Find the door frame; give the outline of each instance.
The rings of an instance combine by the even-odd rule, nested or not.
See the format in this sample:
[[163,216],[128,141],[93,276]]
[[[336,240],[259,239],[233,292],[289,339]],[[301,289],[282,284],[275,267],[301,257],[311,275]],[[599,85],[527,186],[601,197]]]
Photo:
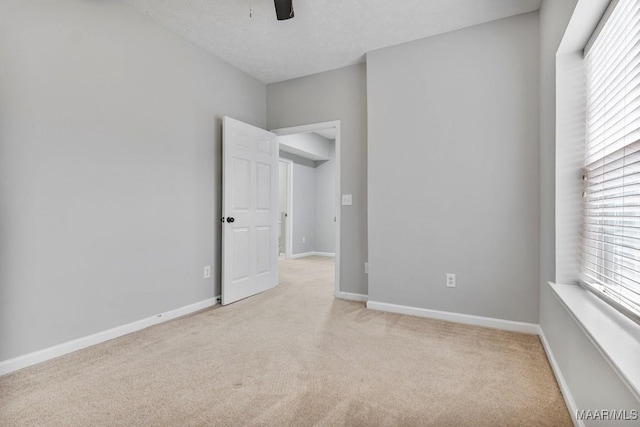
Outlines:
[[[340,245],[341,214],[341,137],[340,120],[330,121],[275,129],[269,130],[279,136],[311,132],[332,128],[336,128],[335,149],[335,158],[336,162],[335,173],[335,212],[336,220],[335,259],[334,296],[340,298],[341,293],[340,286]],[[292,245],[288,245],[287,250],[287,258],[289,258],[289,251]],[[291,238],[293,233],[288,233]],[[288,176],[292,177],[292,173]],[[292,179],[289,184],[292,184]]]
[[286,259],[292,259],[292,252],[293,238],[292,234],[293,228],[293,184],[292,186],[293,178],[293,162],[289,159],[279,157],[280,162],[286,163],[287,167],[287,199],[286,203],[287,207],[286,233],[285,254]]

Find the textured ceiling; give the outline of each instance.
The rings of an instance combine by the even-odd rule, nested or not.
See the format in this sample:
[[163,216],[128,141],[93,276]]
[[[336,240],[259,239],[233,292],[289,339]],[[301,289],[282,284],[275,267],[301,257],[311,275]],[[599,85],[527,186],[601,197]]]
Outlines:
[[[276,82],[345,66],[360,62],[369,51],[538,9],[542,0],[294,0],[295,19],[277,22],[273,0],[122,0],[162,25],[265,83]],[[253,17],[248,16],[251,8]]]

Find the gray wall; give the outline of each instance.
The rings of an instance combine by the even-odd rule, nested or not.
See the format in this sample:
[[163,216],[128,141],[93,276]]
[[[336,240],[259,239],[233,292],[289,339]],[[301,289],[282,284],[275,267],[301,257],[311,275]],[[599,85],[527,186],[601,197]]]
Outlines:
[[[316,184],[315,161],[307,159],[281,151],[279,157],[293,160],[292,185],[293,189],[292,200],[292,213],[289,218],[293,225],[292,234],[292,255],[310,252],[314,251],[315,243],[316,205]],[[305,237],[305,244],[301,241]]]
[[[539,232],[538,103],[538,13],[529,13],[373,52],[367,55],[369,147],[369,300],[494,318],[538,323]],[[457,274],[457,289],[445,287],[445,273]]]
[[[11,358],[219,295],[219,226],[221,171],[220,122],[225,114],[264,128],[266,113],[266,87],[119,2],[67,0],[43,1],[4,0],[0,4],[0,284],[0,360]],[[213,266],[213,279],[202,279],[204,264]]]
[[293,241],[292,254],[298,254],[313,251],[315,246],[315,196],[316,178],[314,166],[314,162],[309,166],[298,163],[294,163],[293,168],[293,228]]
[[329,161],[316,161],[316,190],[315,188],[316,200],[315,243],[314,250],[318,252],[331,253],[335,253],[336,224],[334,218],[336,214],[335,175],[335,143],[333,143],[329,152]]
[[[540,206],[540,307],[539,322],[555,359],[571,393],[578,409],[630,409],[639,407],[637,401],[573,318],[557,299],[547,282],[556,280],[555,246],[556,238],[555,208],[556,186],[555,178],[556,124],[556,52],[576,4],[576,0],[544,0],[540,12],[540,189],[541,193]],[[598,420],[584,423],[588,426],[603,425]],[[612,421],[606,425],[618,425]],[[621,426],[629,423],[620,422]]]
[[341,206],[341,271],[340,282],[342,291],[363,294],[367,294],[367,277],[364,273],[364,263],[367,259],[367,176],[366,69],[364,63],[353,66],[274,84],[267,85],[267,128],[273,129],[336,120],[341,120],[341,192],[353,194],[353,206]]
[[[631,411],[632,409],[640,410],[640,404],[583,331],[578,324],[555,296],[549,286],[545,283],[541,296],[541,305],[540,324],[557,364],[568,387],[578,410],[615,409]],[[605,426],[622,426],[637,425],[637,421],[613,421],[589,420],[584,423],[588,427]],[[577,414],[572,413],[572,418]]]

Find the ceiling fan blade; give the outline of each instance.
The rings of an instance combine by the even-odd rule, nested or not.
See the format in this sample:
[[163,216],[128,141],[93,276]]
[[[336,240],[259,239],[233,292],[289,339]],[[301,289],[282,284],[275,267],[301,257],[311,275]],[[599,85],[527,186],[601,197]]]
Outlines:
[[274,0],[277,18],[279,20],[286,20],[294,17],[294,12],[293,7],[292,0]]

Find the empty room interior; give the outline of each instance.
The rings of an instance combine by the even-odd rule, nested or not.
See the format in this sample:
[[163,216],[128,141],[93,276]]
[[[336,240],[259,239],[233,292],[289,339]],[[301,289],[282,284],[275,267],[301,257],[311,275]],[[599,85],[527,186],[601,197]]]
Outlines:
[[343,0],[177,0],[0,0],[0,425],[443,426],[640,426],[640,0]]
[[[340,207],[341,200],[337,199],[337,175],[336,141],[339,130],[336,124],[326,123],[326,128],[308,132],[298,132],[293,130],[278,137],[279,157],[278,170],[279,197],[279,267],[296,266],[305,269],[305,274],[310,280],[317,279],[318,283],[334,285],[325,288],[327,295],[339,290],[339,270],[335,268],[336,242],[339,238],[336,212]],[[327,283],[326,274],[333,275],[333,279]]]

